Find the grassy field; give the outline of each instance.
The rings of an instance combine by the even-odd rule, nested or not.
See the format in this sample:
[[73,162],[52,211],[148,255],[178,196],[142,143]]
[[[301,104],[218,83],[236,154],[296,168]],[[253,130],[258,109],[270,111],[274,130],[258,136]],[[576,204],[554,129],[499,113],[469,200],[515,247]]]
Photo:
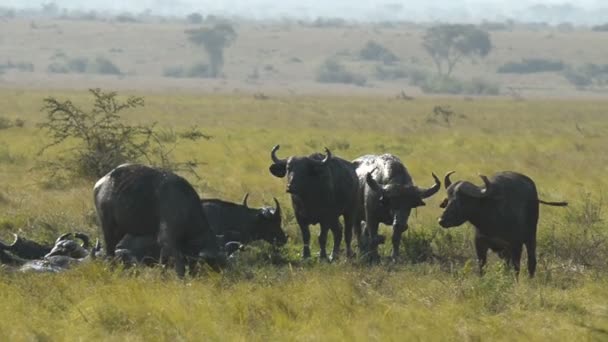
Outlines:
[[[196,125],[214,139],[184,143],[175,150],[175,159],[195,158],[205,163],[196,169],[201,178],[184,173],[203,197],[218,197],[237,201],[250,191],[250,205],[270,205],[275,195],[284,207],[284,226],[291,240],[285,249],[277,253],[262,244],[252,246],[225,272],[182,281],[153,269],[129,270],[112,269],[103,263],[90,264],[58,275],[22,274],[4,270],[0,274],[0,339],[5,340],[331,340],[603,340],[608,338],[608,252],[603,195],[607,187],[608,155],[608,120],[605,115],[606,102],[552,100],[516,101],[497,97],[480,100],[442,99],[391,100],[381,97],[272,97],[267,101],[245,96],[144,93],[146,107],[124,114],[128,122],[157,123],[163,129],[178,132]],[[539,268],[535,280],[522,276],[518,283],[494,257],[484,278],[476,276],[470,225],[445,231],[436,225],[443,190],[413,214],[402,245],[404,257],[399,262],[370,267],[343,260],[332,264],[299,261],[301,242],[283,180],[272,177],[268,171],[270,148],[280,142],[279,156],[307,154],[329,147],[335,155],[351,160],[366,153],[394,153],[404,161],[417,184],[431,185],[431,172],[457,171],[453,179],[468,179],[480,185],[477,173],[489,174],[502,170],[521,171],[534,179],[544,200],[569,200],[569,208],[542,207],[539,228]],[[39,157],[36,152],[49,140],[36,126],[46,115],[40,112],[43,98],[50,95],[85,105],[91,100],[87,92],[0,90],[0,117],[25,120],[25,126],[0,130],[0,239],[9,240],[13,231],[31,238],[51,241],[62,231],[82,230],[98,237],[92,202],[92,180],[76,179],[52,184],[36,164],[64,152],[57,148]],[[448,125],[432,113],[435,105],[451,108],[456,114]],[[389,246],[384,246],[383,255],[389,255]]]

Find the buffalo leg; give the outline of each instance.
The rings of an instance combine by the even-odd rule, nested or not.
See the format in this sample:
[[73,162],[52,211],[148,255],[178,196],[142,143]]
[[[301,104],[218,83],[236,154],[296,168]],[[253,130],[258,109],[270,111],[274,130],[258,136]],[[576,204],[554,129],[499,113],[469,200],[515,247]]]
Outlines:
[[483,269],[486,264],[487,260],[487,255],[488,247],[486,243],[484,242],[482,238],[475,237],[475,248],[478,262],[479,272],[480,275],[483,275]]
[[537,263],[536,256],[536,242],[534,237],[533,239],[532,239],[526,243],[527,258],[528,272],[530,277],[534,277]]
[[369,239],[369,255],[370,261],[375,262],[379,261],[380,257],[378,251],[378,246],[380,243],[380,239],[378,235],[379,224],[375,222],[370,224],[368,222],[366,225],[367,238]]
[[520,267],[521,256],[522,252],[522,247],[524,247],[520,244],[515,245],[517,246],[512,247],[510,255],[511,266],[512,265],[516,273],[516,275],[519,275]]
[[310,249],[310,230],[308,224],[305,224],[301,222],[298,222],[299,224],[302,236],[303,244],[303,259],[310,258],[311,254]]
[[354,257],[354,253],[351,246],[354,226],[353,225],[353,217],[350,215],[345,215],[344,218],[345,225],[344,229],[344,233],[346,248],[347,257],[350,258]]
[[343,232],[342,226],[338,218],[331,227],[332,234],[333,238],[333,249],[330,258],[331,261],[338,260],[339,257],[342,238],[342,230]]
[[328,259],[326,250],[328,231],[329,233],[329,227],[325,224],[322,223],[320,229],[320,233],[318,237],[318,241],[320,248],[320,258],[323,259]]
[[117,236],[117,225],[111,216],[106,213],[110,211],[107,209],[102,210],[102,215],[99,217],[104,237],[105,252],[107,257],[113,257],[115,252],[116,246],[122,238],[122,236]]
[[399,255],[399,250],[402,234],[403,232],[407,230],[407,224],[404,228],[398,227],[393,227],[392,244],[393,248],[392,255],[393,260],[397,259]]

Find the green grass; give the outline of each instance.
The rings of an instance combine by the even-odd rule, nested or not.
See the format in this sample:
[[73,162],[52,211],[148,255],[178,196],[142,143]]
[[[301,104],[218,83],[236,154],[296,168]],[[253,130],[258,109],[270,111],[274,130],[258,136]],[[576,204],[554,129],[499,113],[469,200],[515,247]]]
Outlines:
[[[182,281],[156,270],[112,270],[102,262],[85,266],[57,275],[21,274],[5,270],[0,273],[0,339],[5,340],[305,340],[560,340],[608,338],[608,252],[603,195],[606,190],[608,127],[604,101],[514,101],[506,99],[463,100],[457,99],[418,99],[406,102],[375,97],[274,97],[263,102],[246,96],[203,96],[183,94],[137,94],[145,97],[145,108],[125,114],[130,122],[158,122],[162,127],[182,131],[196,124],[214,139],[186,143],[176,148],[176,159],[195,158],[205,163],[196,169],[201,179],[184,173],[204,197],[220,197],[239,202],[245,192],[251,192],[250,205],[271,204],[275,195],[284,207],[284,224],[291,242],[272,263],[269,248],[261,243],[252,247],[227,271]],[[534,280],[522,276],[518,283],[494,256],[483,279],[476,276],[470,225],[445,231],[436,225],[443,190],[411,215],[409,231],[404,234],[404,260],[370,267],[344,261],[328,265],[314,260],[303,264],[299,259],[301,242],[283,180],[272,177],[268,171],[270,148],[281,143],[280,156],[311,153],[329,147],[335,155],[351,160],[366,153],[394,153],[403,160],[418,185],[432,185],[431,172],[458,171],[452,179],[468,179],[480,184],[477,173],[489,174],[501,170],[521,171],[534,179],[544,200],[569,200],[570,208],[542,207],[539,228],[539,270]],[[2,117],[25,120],[25,126],[0,130],[0,238],[7,240],[14,231],[31,238],[51,241],[62,231],[82,230],[98,237],[92,201],[92,181],[75,179],[52,185],[36,167],[37,152],[47,140],[35,125],[43,120],[42,98],[52,95],[87,105],[88,93],[0,90]],[[448,127],[432,115],[434,105],[450,106],[457,114]],[[55,148],[41,157],[51,159],[62,151]],[[383,254],[388,256],[390,246],[384,246]]]

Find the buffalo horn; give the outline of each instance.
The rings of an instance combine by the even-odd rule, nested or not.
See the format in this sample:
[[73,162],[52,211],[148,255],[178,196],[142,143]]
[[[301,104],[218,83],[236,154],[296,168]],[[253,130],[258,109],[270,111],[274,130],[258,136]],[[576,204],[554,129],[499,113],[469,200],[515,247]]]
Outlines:
[[274,216],[280,218],[281,216],[281,208],[278,200],[274,197],[273,197],[275,204],[275,211]]
[[366,176],[366,181],[369,187],[374,191],[382,195],[384,193],[384,189],[380,186],[372,176],[370,172],[368,172]]
[[450,179],[450,176],[455,173],[455,171],[451,171],[447,173],[446,174],[444,178],[444,183],[445,189],[449,188],[451,186],[452,182]]
[[280,147],[280,145],[276,145],[272,148],[271,153],[271,157],[272,161],[276,164],[281,164],[286,163],[286,160],[284,159],[280,159],[276,156],[276,152]]
[[433,177],[435,182],[434,185],[426,189],[422,188],[419,188],[418,192],[419,191],[421,199],[424,199],[429,197],[433,195],[439,191],[441,184],[441,183],[437,176],[433,173],[432,174],[432,178]]
[[249,195],[249,193],[246,193],[243,198],[242,203],[243,206],[248,207],[248,203],[247,202]]

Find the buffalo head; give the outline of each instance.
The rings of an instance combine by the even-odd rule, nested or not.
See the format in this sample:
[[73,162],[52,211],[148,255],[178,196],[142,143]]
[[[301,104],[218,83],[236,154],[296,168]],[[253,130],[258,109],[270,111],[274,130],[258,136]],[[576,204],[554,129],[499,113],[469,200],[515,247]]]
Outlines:
[[78,259],[86,257],[89,253],[86,249],[90,247],[89,245],[90,241],[88,236],[82,233],[76,233],[75,237],[82,240],[82,244],[77,243],[75,240],[70,239],[71,234],[65,234],[59,237],[56,241],[55,245],[48,254],[45,255],[45,258],[56,256],[66,256]]
[[446,174],[444,181],[445,187],[447,191],[447,198],[444,199],[440,206],[444,211],[438,221],[441,226],[446,228],[459,226],[465,222],[478,211],[481,201],[486,198],[492,197],[492,187],[490,182],[486,176],[480,175],[486,187],[479,187],[467,181],[457,181],[452,183],[449,176],[455,172],[451,171]]
[[412,208],[426,205],[423,200],[435,194],[440,188],[440,181],[434,173],[432,175],[436,184],[428,188],[421,188],[414,185],[391,184],[381,185],[373,178],[371,173],[367,173],[366,178],[366,182],[371,190],[378,194],[380,205],[390,214],[393,221],[393,226],[402,229],[406,228],[408,218]]
[[284,232],[281,226],[282,219],[281,218],[281,208],[277,199],[273,198],[275,202],[275,208],[264,207],[259,210],[256,219],[256,230],[258,237],[272,244],[284,245],[287,241],[287,237]]
[[280,159],[275,155],[280,146],[276,144],[271,151],[271,158],[273,162],[269,168],[270,172],[276,177],[281,178],[287,176],[287,184],[286,191],[291,194],[299,194],[308,190],[313,182],[320,180],[327,171],[327,163],[333,157],[329,149],[325,148],[326,155],[324,157],[319,154],[307,157],[299,157],[293,156],[286,159]]

